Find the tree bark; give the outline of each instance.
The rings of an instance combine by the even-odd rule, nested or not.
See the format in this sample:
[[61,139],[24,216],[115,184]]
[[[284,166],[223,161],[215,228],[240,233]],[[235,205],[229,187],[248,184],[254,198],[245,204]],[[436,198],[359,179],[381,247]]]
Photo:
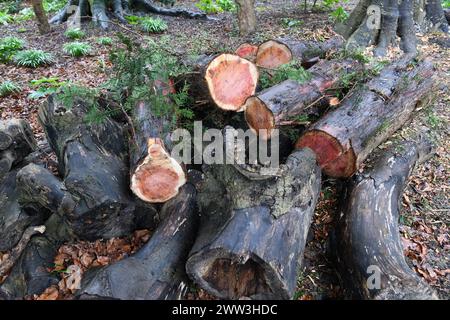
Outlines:
[[50,27],[47,16],[43,7],[42,0],[31,0],[32,4],[34,13],[35,13],[38,25],[39,32],[42,34],[45,34],[50,32]]
[[[317,166],[314,155],[309,149],[296,150],[280,169],[283,174],[278,177],[253,182],[242,175],[232,165],[218,165],[205,168],[205,180],[202,184],[199,195],[199,203],[203,217],[201,227],[186,266],[187,272],[191,279],[201,287],[219,298],[234,299],[245,297],[255,298],[287,299],[292,297],[296,286],[299,263],[302,259],[306,238],[319,192],[320,184],[320,171]],[[223,195],[218,199],[217,194]]]
[[135,255],[103,268],[91,271],[82,280],[81,288],[76,294],[82,299],[101,299],[108,298],[132,300],[179,299],[183,296],[187,283],[184,267],[187,256],[195,236],[197,225],[198,215],[195,209],[196,190],[191,184],[186,184],[180,189],[180,193],[174,198],[165,203],[161,211],[163,221],[151,238]]
[[16,165],[20,163],[26,156],[35,150],[37,146],[31,128],[28,123],[23,120],[17,119],[12,119],[8,120],[0,120],[0,180]]
[[437,299],[436,293],[407,265],[403,251],[402,243],[400,239],[398,222],[399,216],[399,207],[403,190],[413,169],[421,162],[430,156],[431,146],[427,141],[422,140],[418,142],[402,142],[390,148],[387,152],[383,150],[382,155],[373,161],[373,167],[354,177],[349,183],[343,193],[342,206],[333,239],[334,252],[337,256],[337,263],[343,277],[349,296],[356,298],[389,300],[422,299]]
[[326,115],[310,127],[307,132],[302,135],[296,143],[296,147],[308,147],[315,151],[320,165],[324,173],[333,177],[349,177],[356,171],[359,166],[377,146],[389,137],[409,119],[416,106],[427,104],[432,97],[436,85],[434,68],[430,61],[425,61],[421,63],[411,71],[407,71],[409,64],[401,61],[383,69],[378,77],[374,78],[363,87],[357,90],[336,109]]
[[260,92],[255,96],[248,98],[244,106],[246,120],[250,128],[257,134],[259,134],[266,139],[270,138],[274,128],[302,117],[307,118],[312,115],[319,115],[324,104],[320,105],[318,102],[323,99],[327,100],[327,90],[333,87],[339,79],[347,74],[354,72],[360,65],[355,61],[347,60],[341,61],[333,60],[329,61],[323,60],[308,70],[311,77],[309,81],[302,83],[292,80],[287,80],[279,84]]
[[58,102],[56,96],[50,96],[47,101],[39,108],[39,119],[43,127],[50,145],[57,155],[60,173],[63,178],[64,187],[51,176],[42,174],[38,171],[31,170],[27,182],[33,186],[33,179],[39,179],[42,188],[49,188],[57,194],[62,193],[61,188],[71,195],[64,198],[73,198],[75,203],[65,210],[64,217],[73,229],[76,235],[85,240],[94,240],[100,238],[108,238],[126,235],[135,230],[140,216],[147,215],[150,222],[156,216],[156,209],[151,205],[134,200],[129,188],[128,150],[121,126],[108,118],[99,123],[88,123],[85,117],[89,107],[79,98],[70,109]]
[[238,14],[238,19],[240,35],[244,36],[248,35],[252,33],[256,30],[257,23],[254,0],[235,0],[238,8],[237,16]]

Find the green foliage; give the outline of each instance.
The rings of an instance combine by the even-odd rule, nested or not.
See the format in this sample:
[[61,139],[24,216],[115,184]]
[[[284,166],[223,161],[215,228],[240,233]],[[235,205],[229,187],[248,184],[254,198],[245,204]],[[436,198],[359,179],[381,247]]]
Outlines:
[[53,61],[53,56],[49,53],[42,51],[43,50],[29,49],[31,50],[26,50],[18,52],[14,56],[14,61],[17,65],[31,68],[35,68],[42,65],[51,64]]
[[67,83],[63,81],[59,81],[59,77],[54,77],[48,78],[44,77],[42,78],[30,81],[31,86],[36,88],[36,90],[33,90],[28,96],[29,99],[37,99],[45,97],[53,93],[54,93],[58,92],[59,88],[60,88]]
[[8,24],[13,22],[14,20],[12,15],[11,15],[5,11],[0,11],[0,24],[3,25],[8,25]]
[[160,18],[157,18],[147,17],[140,20],[140,25],[143,31],[151,33],[159,33],[163,32],[167,30],[168,26],[166,22]]
[[81,42],[70,42],[72,43],[68,43],[64,44],[63,49],[64,52],[74,57],[79,57],[87,55],[91,52],[92,48],[89,44]]
[[57,11],[61,9],[65,6],[67,2],[64,0],[43,0],[43,7],[46,12],[52,12]]
[[112,38],[108,37],[101,37],[97,39],[97,43],[105,46],[111,46],[113,42]]
[[196,5],[198,8],[208,14],[215,14],[223,12],[234,11],[236,10],[236,5],[233,0],[200,0]]
[[14,82],[10,81],[5,81],[0,84],[0,97],[4,97],[9,95],[12,94],[20,92],[22,89],[19,85]]
[[134,15],[127,15],[129,16],[125,16],[125,18],[129,24],[133,25],[137,25],[141,19],[142,18]]
[[339,6],[330,14],[334,21],[342,23],[343,22],[347,19],[349,15],[345,9],[341,6]]
[[288,79],[298,81],[296,82],[302,83],[310,79],[310,74],[296,61],[291,61],[290,63],[282,65],[274,72],[263,71],[260,76],[260,84],[263,89],[270,87]]
[[74,40],[83,38],[85,36],[85,32],[79,29],[69,29],[63,34],[68,38]]
[[281,25],[286,28],[293,28],[301,26],[305,23],[304,22],[300,20],[289,18],[282,18],[281,21]]
[[30,6],[19,11],[19,13],[15,16],[14,20],[18,22],[24,21],[28,21],[34,19],[35,15],[33,10]]
[[450,0],[442,0],[442,4],[443,8],[449,8],[450,10]]
[[18,52],[18,51],[22,50],[25,44],[25,41],[19,38],[15,37],[5,37],[7,38],[0,39],[0,62],[6,62],[10,60],[12,56]]
[[89,88],[81,85],[70,83],[65,83],[59,87],[57,98],[67,108],[71,108],[74,104],[76,100],[81,98],[85,103],[93,108],[93,109],[98,110],[98,98],[100,93],[99,89],[95,88]]

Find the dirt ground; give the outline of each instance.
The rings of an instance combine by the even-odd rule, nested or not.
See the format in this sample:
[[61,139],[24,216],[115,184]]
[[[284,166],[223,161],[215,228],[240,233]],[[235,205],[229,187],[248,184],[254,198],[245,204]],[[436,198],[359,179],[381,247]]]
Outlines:
[[[415,112],[412,122],[395,135],[404,137],[426,130],[436,143],[436,154],[416,170],[410,179],[402,200],[401,226],[400,230],[408,262],[414,270],[439,292],[441,298],[450,299],[450,238],[449,234],[450,212],[449,194],[450,144],[448,127],[450,116],[448,109],[450,98],[450,57],[448,37],[439,34],[419,35],[419,49],[422,56],[430,57],[434,60],[441,79],[439,91],[433,105]],[[303,11],[303,1],[277,1],[257,1],[258,31],[248,39],[239,38],[235,16],[230,13],[215,15],[208,21],[195,20],[173,17],[162,17],[169,25],[168,31],[161,35],[142,34],[142,39],[149,37],[157,41],[164,37],[173,50],[185,55],[231,51],[245,41],[258,43],[268,39],[289,36],[293,38],[322,40],[332,36],[332,22],[329,18],[329,12]],[[97,86],[107,79],[108,55],[109,48],[96,44],[95,39],[101,36],[115,37],[116,32],[128,33],[123,28],[113,25],[110,31],[103,31],[86,22],[83,27],[87,34],[84,40],[94,46],[94,52],[89,57],[73,58],[62,53],[62,45],[69,40],[64,37],[65,25],[53,26],[51,34],[41,37],[33,20],[4,26],[0,25],[0,37],[15,36],[25,39],[27,47],[45,50],[52,53],[57,60],[53,65],[34,69],[21,68],[11,65],[0,64],[0,81],[11,80],[20,83],[24,89],[21,93],[0,100],[0,119],[17,117],[29,120],[38,140],[44,139],[43,133],[36,121],[37,106],[43,101],[26,98],[34,88],[29,84],[31,80],[43,77],[58,77],[60,81],[71,81],[90,86]],[[295,299],[344,299],[338,276],[330,260],[328,251],[333,222],[338,203],[337,194],[338,180],[324,178],[323,188],[308,238],[303,267],[299,278]],[[213,298],[193,287],[189,298]],[[194,0],[178,0],[176,6],[194,8]],[[57,298],[70,297],[54,294],[45,297]],[[289,28],[287,21],[300,21]],[[345,5],[350,10],[355,2],[350,2]],[[400,52],[393,50],[391,57],[397,56]],[[69,265],[73,258],[68,257],[65,263]],[[139,29],[128,26],[139,33]],[[24,32],[17,31],[24,27]]]

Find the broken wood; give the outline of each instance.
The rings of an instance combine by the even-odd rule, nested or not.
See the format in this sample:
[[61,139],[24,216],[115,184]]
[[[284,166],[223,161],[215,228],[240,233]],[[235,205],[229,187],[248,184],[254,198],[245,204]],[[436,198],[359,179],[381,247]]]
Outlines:
[[344,45],[344,39],[338,35],[323,42],[311,41],[303,41],[287,38],[282,38],[278,40],[270,40],[263,43],[258,47],[255,64],[259,67],[270,69],[275,69],[294,60],[301,62],[303,66],[310,66],[316,62],[318,58],[324,58],[326,53],[337,50]]
[[[388,138],[408,120],[415,108],[419,105],[426,105],[433,96],[433,92],[436,84],[433,65],[430,61],[424,61],[415,67],[404,60],[383,69],[380,75],[374,78],[363,87],[352,93],[350,97],[343,101],[339,107],[327,114],[313,125],[298,140],[295,146],[300,148],[307,147],[311,148],[317,155],[318,162],[325,174],[334,177],[349,177],[356,171],[359,166],[377,146]],[[408,71],[409,67],[414,69]]]
[[250,44],[251,43],[243,43],[235,50],[235,54],[239,56],[252,62],[255,62],[256,56],[258,50],[258,46]]
[[256,298],[287,299],[292,298],[295,290],[299,267],[299,263],[302,259],[306,238],[320,188],[320,173],[313,152],[307,149],[294,151],[280,169],[281,175],[270,179],[251,181],[237,171],[232,165],[210,166],[205,168],[205,179],[199,192],[198,201],[204,219],[186,265],[186,270],[191,279],[201,287],[218,298],[237,299],[244,297]]
[[83,278],[81,288],[76,294],[82,299],[100,299],[109,298],[130,300],[135,299],[153,300],[158,299],[180,299],[184,293],[187,285],[185,270],[185,262],[196,233],[198,217],[195,207],[196,190],[191,184],[186,184],[180,190],[177,196],[165,203],[161,210],[162,222],[150,239],[136,254],[106,267],[88,272]]
[[342,201],[342,206],[332,243],[334,247],[333,251],[337,256],[337,264],[344,279],[349,296],[356,298],[390,300],[410,300],[437,299],[436,293],[406,263],[401,239],[399,233],[399,206],[404,188],[413,169],[431,155],[431,146],[428,141],[420,140],[416,142],[402,142],[390,147],[388,151],[382,150],[382,155],[371,162],[372,166],[354,177],[346,187]]
[[323,105],[328,105],[328,103],[318,104],[323,99],[325,103],[329,98],[326,94],[326,90],[332,88],[341,77],[355,71],[360,65],[355,61],[349,60],[339,61],[335,60],[329,61],[323,60],[308,70],[311,79],[305,83],[300,83],[294,80],[287,80],[279,84],[260,92],[255,96],[248,98],[244,106],[246,120],[249,126],[256,134],[260,134],[266,139],[270,138],[273,129],[287,121],[294,120],[299,118],[306,119],[312,115],[319,115]]
[[[58,159],[59,170],[63,179],[64,193],[68,193],[75,201],[74,205],[64,216],[77,236],[85,240],[91,240],[121,236],[130,234],[136,227],[138,217],[142,211],[147,211],[148,218],[155,217],[156,211],[152,205],[136,202],[133,198],[129,188],[128,149],[121,126],[108,118],[100,123],[89,123],[85,118],[89,107],[79,98],[69,109],[58,101],[52,94],[39,109],[39,119],[43,127],[50,145],[55,152]],[[39,171],[29,170],[30,177],[24,181],[33,185],[33,178],[40,182],[41,186],[34,184],[35,187],[62,188],[48,174],[44,175]],[[61,194],[62,190],[55,190],[54,194]]]
[[0,179],[13,168],[13,166],[21,162],[25,157],[36,149],[37,145],[30,126],[27,122],[21,119],[11,119],[7,120],[0,120]]

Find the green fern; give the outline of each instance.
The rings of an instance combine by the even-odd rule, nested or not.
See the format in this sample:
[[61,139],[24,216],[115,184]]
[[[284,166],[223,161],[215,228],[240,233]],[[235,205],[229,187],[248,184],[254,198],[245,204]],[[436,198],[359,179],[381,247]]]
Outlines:
[[148,17],[140,20],[140,25],[143,31],[151,33],[159,33],[163,32],[167,30],[168,26],[166,22],[160,18],[154,18]]
[[72,43],[68,43],[63,46],[63,51],[68,54],[74,57],[79,57],[89,55],[92,49],[92,48],[89,44],[81,42],[70,42]]
[[274,72],[262,71],[260,78],[260,84],[263,89],[273,86],[281,82],[289,79],[294,80],[300,83],[306,82],[310,79],[311,75],[296,61],[292,61],[289,63],[281,66]]
[[15,37],[7,37],[0,40],[0,61],[2,62],[6,62],[10,60],[12,56],[18,52],[18,51],[22,50],[25,44],[25,41],[19,38]]
[[17,83],[10,81],[5,81],[0,84],[0,97],[4,97],[15,93],[19,93],[22,89]]
[[85,32],[79,29],[69,29],[63,34],[68,38],[74,40],[83,38],[85,36]]
[[26,50],[16,53],[14,57],[14,61],[18,66],[22,66],[32,68],[36,68],[36,67],[53,63],[53,56],[49,53],[42,51],[43,50],[29,49],[31,50]]
[[61,87],[67,83],[63,81],[59,81],[59,77],[53,77],[49,78],[43,77],[42,78],[34,80],[33,79],[30,83],[32,87],[36,87],[37,89],[32,91],[28,96],[29,99],[33,99],[33,100],[42,98],[54,93],[58,92]]

